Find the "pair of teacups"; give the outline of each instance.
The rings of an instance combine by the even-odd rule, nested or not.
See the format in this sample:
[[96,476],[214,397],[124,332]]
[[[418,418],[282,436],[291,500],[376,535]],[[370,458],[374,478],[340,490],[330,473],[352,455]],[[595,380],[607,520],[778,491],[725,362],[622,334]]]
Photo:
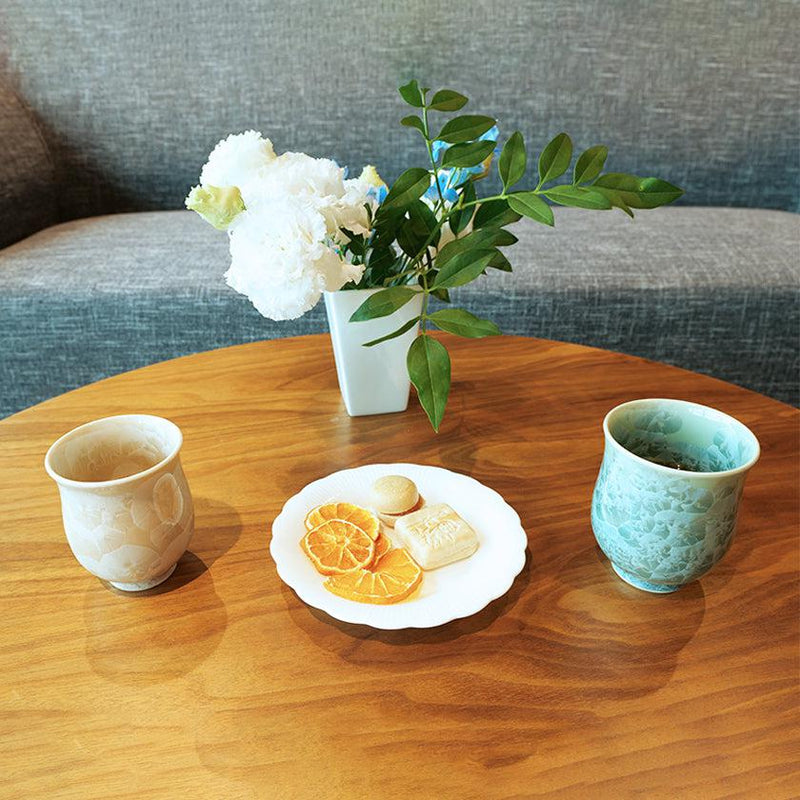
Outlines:
[[[759,457],[759,443],[751,431],[739,421],[715,409],[680,400],[644,399],[627,402],[611,410],[604,420],[605,452],[592,499],[592,526],[598,543],[620,577],[637,588],[656,593],[669,593],[699,578],[723,557],[733,539],[745,477]],[[121,590],[138,591],[155,587],[170,576],[192,537],[194,518],[191,494],[180,463],[181,432],[173,422],[155,416],[129,415],[101,419],[74,429],[55,442],[46,454],[45,467],[60,489],[65,530],[73,554],[88,571]]]

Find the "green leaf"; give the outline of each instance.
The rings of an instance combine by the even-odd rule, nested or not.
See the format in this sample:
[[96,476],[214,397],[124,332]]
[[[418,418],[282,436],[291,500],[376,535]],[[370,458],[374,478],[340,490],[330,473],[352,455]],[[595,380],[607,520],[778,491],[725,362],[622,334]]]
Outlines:
[[392,249],[388,247],[383,247],[379,248],[373,247],[368,254],[367,261],[368,266],[374,269],[382,270],[387,268],[396,261],[396,256]]
[[390,315],[410,301],[418,292],[413,288],[406,286],[396,286],[379,291],[369,296],[350,317],[350,322],[357,322],[370,320]]
[[476,317],[466,310],[455,308],[440,309],[427,317],[444,331],[460,336],[470,338],[480,338],[488,336],[497,335],[501,333],[496,324],[488,320]]
[[479,247],[483,248],[490,247],[507,247],[520,241],[514,234],[504,228],[480,228],[447,244],[441,249],[440,258],[442,262],[446,261],[455,254],[471,248]]
[[439,269],[433,284],[433,288],[452,288],[466,284],[477,278],[485,269],[493,257],[496,251],[488,248],[480,249],[471,248],[456,255],[447,261],[445,265]]
[[440,269],[455,256],[470,250],[480,249],[485,250],[500,246],[509,246],[514,244],[519,240],[513,234],[502,228],[489,227],[482,229],[474,230],[468,235],[451,241],[442,247],[436,257],[436,266]]
[[521,215],[510,209],[508,202],[503,199],[498,199],[484,202],[479,206],[474,218],[473,224],[473,228],[497,227],[512,224],[520,219]]
[[437,231],[438,221],[432,209],[422,200],[419,200],[409,206],[407,211],[411,223],[418,231],[423,232],[426,238],[432,235],[434,235],[431,241],[434,246],[438,243],[440,235],[440,230]]
[[373,247],[389,247],[394,241],[396,232],[404,217],[404,210],[400,208],[392,210],[383,208],[383,206],[379,206],[377,210],[373,224],[373,229],[375,233],[375,237],[373,240]]
[[381,205],[381,209],[385,210],[405,208],[421,197],[430,186],[430,175],[427,170],[420,168],[410,168],[401,174],[391,187],[386,197]]
[[554,226],[554,218],[552,210],[540,197],[533,192],[518,192],[508,196],[509,207],[514,211],[537,221],[550,226]]
[[442,166],[446,168],[457,167],[472,167],[482,163],[493,151],[497,143],[491,140],[485,141],[477,141],[458,144],[447,149],[444,153],[442,161]]
[[377,247],[373,246],[368,255],[367,262],[368,281],[365,285],[379,286],[383,285],[384,280],[388,278],[391,270],[397,259],[397,255],[391,247]]
[[393,332],[384,336],[365,343],[361,346],[368,347],[372,347],[385,341],[393,339],[402,335],[412,329],[418,323],[421,317],[417,316],[405,323],[399,328]]
[[[464,231],[469,224],[475,210],[475,206],[468,206],[470,207],[459,209],[454,209],[449,218],[449,224],[452,232],[457,235]],[[475,201],[476,197],[476,193],[474,183],[470,181],[461,192],[463,203],[471,203]]]
[[527,163],[527,156],[524,141],[521,133],[516,130],[508,140],[503,148],[499,159],[498,170],[504,187],[506,191],[523,177]]
[[434,289],[429,293],[435,297],[442,302],[447,303],[451,302],[448,290],[446,289]]
[[450,112],[459,110],[468,103],[468,98],[461,94],[452,90],[446,89],[442,89],[435,93],[429,105],[429,109],[444,112]]
[[658,178],[650,177],[644,178],[632,175],[616,173],[608,173],[599,177],[591,188],[609,189],[616,193],[619,199],[631,208],[644,209],[650,209],[669,204],[683,195],[684,190]]
[[419,253],[423,246],[426,238],[418,236],[412,226],[407,224],[400,227],[397,233],[396,240],[403,253],[410,258],[414,258]]
[[539,157],[538,168],[540,179],[540,185],[553,180],[561,175],[568,169],[572,154],[572,143],[570,138],[567,134],[562,132],[553,138],[546,146]]
[[436,139],[452,144],[477,140],[482,135],[488,131],[496,124],[495,120],[487,116],[479,115],[464,115],[450,120],[444,125]]
[[420,108],[424,106],[424,98],[422,93],[416,80],[411,80],[409,83],[403,86],[399,87],[399,92],[404,101],[411,106]]
[[476,231],[476,235],[487,236],[486,242],[496,247],[502,247],[514,245],[518,242],[518,238],[514,234],[507,230],[503,229],[487,229]]
[[341,246],[344,253],[348,252],[363,259],[366,254],[366,242],[363,235],[359,234],[355,234],[347,228],[341,227],[340,231],[347,237],[348,241]]
[[424,334],[415,338],[409,349],[407,357],[407,368],[409,376],[417,391],[420,402],[428,417],[433,428],[437,433],[443,418],[450,388],[451,372],[450,358],[444,345],[428,335]]
[[568,185],[558,185],[542,192],[549,199],[561,205],[590,209],[606,210],[612,207],[610,200],[603,194],[590,188]]
[[619,208],[631,218],[634,219],[634,213],[624,200],[622,198],[618,192],[604,187],[597,187],[593,185],[591,188],[607,197],[613,208]]
[[503,253],[498,250],[487,266],[505,272],[513,272],[512,267],[507,257]]
[[434,248],[438,243],[441,234],[437,229],[437,220],[432,210],[422,200],[417,200],[408,207],[407,211],[408,217],[398,229],[397,234],[397,241],[401,248],[409,257],[415,258],[428,241]]
[[418,116],[414,115],[409,115],[401,119],[401,125],[414,128],[421,132],[424,136],[424,125],[422,121]]
[[608,153],[608,148],[604,145],[596,145],[585,150],[579,157],[576,163],[573,174],[573,184],[577,185],[583,183],[589,182],[595,179],[601,172],[606,160]]

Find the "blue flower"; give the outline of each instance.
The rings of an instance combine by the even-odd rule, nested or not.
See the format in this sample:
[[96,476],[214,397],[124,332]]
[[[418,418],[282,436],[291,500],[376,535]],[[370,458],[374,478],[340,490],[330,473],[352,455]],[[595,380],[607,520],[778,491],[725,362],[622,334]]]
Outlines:
[[[485,176],[489,170],[492,158],[500,152],[500,148],[496,147],[492,153],[480,164],[473,167],[463,168],[440,169],[438,173],[439,179],[439,190],[446,201],[450,203],[456,202],[458,195],[457,189],[473,176]],[[451,145],[440,140],[433,140],[432,149],[434,159],[438,161],[443,154]],[[499,131],[496,125],[477,139],[481,141],[493,140],[497,141],[499,137]],[[439,193],[434,182],[425,194],[425,198],[433,201],[438,199]]]
[[388,188],[384,183],[379,187],[371,187],[368,191],[366,195],[377,202],[377,204],[381,204],[387,196],[388,192]]

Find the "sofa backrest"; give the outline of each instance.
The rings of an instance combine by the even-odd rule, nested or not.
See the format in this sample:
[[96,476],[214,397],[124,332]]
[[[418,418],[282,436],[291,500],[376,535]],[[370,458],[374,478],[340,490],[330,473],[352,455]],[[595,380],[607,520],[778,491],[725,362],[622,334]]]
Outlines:
[[33,115],[14,91],[0,78],[0,249],[58,221],[57,196],[54,165],[50,153]]
[[328,156],[356,170],[371,162],[389,180],[426,156],[415,133],[397,124],[406,111],[395,88],[414,76],[428,86],[457,88],[473,100],[468,109],[497,116],[505,136],[518,128],[537,151],[553,134],[566,129],[580,148],[602,142],[610,146],[609,169],[663,177],[686,188],[685,203],[712,205],[740,205],[798,210],[798,3],[781,1],[520,0],[516,2],[393,0],[318,2],[311,0],[148,0],[111,4],[103,0],[4,0],[0,30],[5,29],[5,73],[37,117],[57,166],[62,219],[119,211],[180,207],[212,147],[225,135],[254,127],[272,139],[277,151],[298,150]]

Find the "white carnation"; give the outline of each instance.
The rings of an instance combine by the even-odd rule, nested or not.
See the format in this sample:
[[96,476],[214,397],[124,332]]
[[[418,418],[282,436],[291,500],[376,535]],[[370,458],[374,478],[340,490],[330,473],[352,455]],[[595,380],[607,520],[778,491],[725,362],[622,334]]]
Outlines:
[[202,186],[226,187],[235,186],[241,189],[252,180],[256,179],[261,171],[276,159],[271,141],[262,137],[261,133],[251,130],[240,134],[232,134],[220,141],[210,155],[208,161],[202,169],[200,180]]
[[358,233],[368,233],[368,219],[364,206],[367,202],[374,207],[374,201],[369,195],[371,186],[365,179],[345,180],[345,170],[329,159],[315,158],[303,153],[287,152],[276,158],[269,168],[262,171],[258,180],[248,183],[242,190],[245,205],[249,208],[258,208],[263,202],[272,203],[275,198],[289,196],[301,199],[324,216],[328,235],[333,240],[340,240],[339,230],[343,227]]
[[273,197],[279,193],[316,200],[322,202],[329,198],[340,196],[344,193],[343,182],[344,170],[331,160],[322,158],[315,158],[303,153],[287,152],[276,158],[269,170],[265,171],[257,186],[253,187],[254,197]]
[[365,234],[369,232],[369,219],[364,206],[369,205],[374,212],[378,205],[374,195],[374,187],[367,179],[360,177],[358,178],[344,181],[345,194],[338,205],[337,210],[339,226],[347,228],[357,234],[361,233]]
[[369,218],[364,205],[377,206],[374,182],[367,173],[355,180],[345,180],[345,171],[331,160],[314,158],[302,153],[287,152],[276,158],[271,142],[253,130],[222,140],[212,153],[201,174],[201,186],[238,187],[245,210],[233,215],[213,216],[213,221],[226,226],[230,237],[231,266],[225,276],[230,286],[248,297],[263,316],[276,320],[297,318],[317,304],[323,291],[337,291],[350,281],[358,281],[364,270],[363,265],[354,265],[341,258],[340,247],[346,238],[341,232],[342,227],[356,234],[368,232]]
[[324,217],[310,205],[295,197],[283,197],[271,202],[264,202],[256,209],[249,209],[240,215],[230,233],[231,265],[225,277],[230,286],[248,297],[261,315],[275,320],[294,319],[311,309],[319,300],[323,291],[336,291],[348,282],[360,278],[363,268],[346,262],[326,243],[327,231]]

